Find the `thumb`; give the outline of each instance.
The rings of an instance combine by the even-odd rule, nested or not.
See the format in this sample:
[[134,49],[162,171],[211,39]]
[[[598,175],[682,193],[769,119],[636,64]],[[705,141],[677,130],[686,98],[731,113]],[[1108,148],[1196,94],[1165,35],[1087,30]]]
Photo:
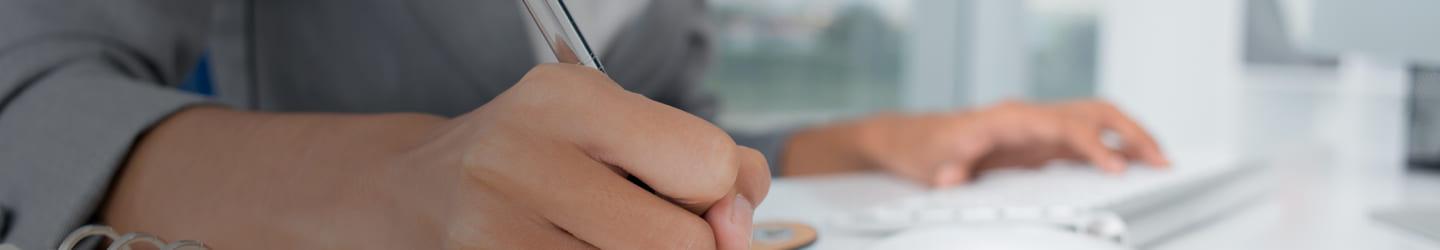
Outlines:
[[751,230],[755,203],[747,199],[744,195],[732,194],[717,202],[707,211],[704,217],[715,233],[716,248],[721,250],[740,249],[749,249],[751,241]]

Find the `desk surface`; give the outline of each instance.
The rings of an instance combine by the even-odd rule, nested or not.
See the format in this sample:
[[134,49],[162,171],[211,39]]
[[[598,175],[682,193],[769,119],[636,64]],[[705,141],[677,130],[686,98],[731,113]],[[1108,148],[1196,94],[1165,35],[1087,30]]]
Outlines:
[[1440,249],[1440,242],[1419,236],[1373,219],[1370,214],[1375,210],[1407,203],[1440,204],[1440,173],[1407,170],[1403,163],[1405,139],[1405,105],[1403,96],[1349,93],[1340,89],[1306,89],[1286,86],[1287,76],[1258,72],[1251,75],[1249,80],[1262,86],[1247,88],[1244,98],[1246,110],[1241,119],[1248,149],[1263,150],[1279,173],[1274,187],[1257,202],[1211,225],[1205,226],[1158,247],[1166,249]]
[[[1320,151],[1310,151],[1314,153],[1297,152],[1277,157],[1272,166],[1279,167],[1275,187],[1256,202],[1212,224],[1201,227],[1173,240],[1160,245],[1158,249],[1440,249],[1438,243],[1370,218],[1372,211],[1409,202],[1423,202],[1440,198],[1440,175],[1432,173],[1408,173],[1398,166],[1382,168],[1377,159],[1338,159]],[[1399,165],[1395,162],[1386,164]]]

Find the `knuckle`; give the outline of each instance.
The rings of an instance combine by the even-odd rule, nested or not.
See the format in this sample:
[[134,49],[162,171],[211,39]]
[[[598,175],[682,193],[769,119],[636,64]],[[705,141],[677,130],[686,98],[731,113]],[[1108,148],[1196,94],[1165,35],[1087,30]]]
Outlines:
[[738,146],[738,150],[740,150],[741,159],[738,159],[742,162],[758,163],[760,170],[764,170],[765,176],[769,176],[769,171],[768,162],[765,157],[763,153],[753,148],[742,146]]
[[706,139],[701,140],[700,145],[703,159],[699,170],[693,172],[704,175],[694,179],[705,181],[696,185],[697,189],[694,197],[708,201],[718,200],[730,192],[733,187],[739,171],[739,166],[736,151],[737,147],[729,136],[710,136]]
[[488,182],[494,181],[498,179],[505,179],[507,172],[494,168],[497,165],[485,159],[491,158],[475,151],[471,151],[461,155],[459,162],[460,173],[462,173],[468,178]]
[[552,64],[542,64],[534,67],[524,75],[515,87],[523,89],[527,87],[538,85],[546,85],[554,83],[553,79],[564,71]]
[[740,160],[736,145],[730,137],[718,128],[707,124],[703,126],[691,124],[674,127],[682,129],[673,131],[672,135],[683,135],[667,145],[675,151],[676,155],[666,156],[665,162],[675,169],[667,170],[675,175],[675,180],[684,181],[672,183],[667,194],[681,203],[693,204],[717,201],[734,190],[739,173]]
[[700,124],[696,126],[698,135],[695,143],[705,154],[716,157],[707,161],[708,165],[733,165],[734,156],[736,152],[737,145],[729,135],[717,127],[709,125],[701,120],[696,119]]

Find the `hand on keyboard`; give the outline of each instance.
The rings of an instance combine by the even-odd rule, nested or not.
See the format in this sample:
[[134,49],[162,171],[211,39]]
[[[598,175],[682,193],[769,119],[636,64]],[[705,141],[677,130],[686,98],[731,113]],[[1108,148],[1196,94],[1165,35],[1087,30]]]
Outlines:
[[[1039,166],[1056,159],[1071,159],[1089,162],[1108,172],[1121,172],[1128,161],[1140,161],[1153,166],[1165,166],[1170,164],[1149,134],[1142,127],[1111,104],[1096,99],[1048,104],[1040,104],[1012,101],[977,110],[916,115],[881,115],[848,123],[804,131],[793,137],[785,163],[785,175],[798,175],[860,169],[870,166],[877,166],[916,181],[940,187],[956,185],[968,181],[975,173],[988,168],[1015,166]],[[1120,140],[1118,145],[1105,145],[1104,134],[1113,132]],[[836,155],[855,155],[849,159],[836,159]]]

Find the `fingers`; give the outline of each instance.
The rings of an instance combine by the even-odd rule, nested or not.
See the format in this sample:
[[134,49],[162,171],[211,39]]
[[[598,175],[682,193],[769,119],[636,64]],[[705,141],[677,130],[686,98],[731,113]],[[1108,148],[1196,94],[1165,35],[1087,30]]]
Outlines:
[[[695,116],[624,90],[601,73],[581,66],[552,64],[536,67],[512,88],[473,114],[473,119],[493,119],[500,122],[474,129],[500,129],[511,133],[490,134],[486,141],[505,141],[505,145],[480,144],[486,154],[465,157],[466,166],[507,166],[504,172],[493,168],[475,167],[470,174],[489,186],[508,186],[508,198],[524,202],[551,223],[584,242],[599,248],[632,249],[748,248],[753,209],[768,193],[770,171],[762,155],[755,150],[737,146],[724,131]],[[626,176],[632,176],[646,184],[654,193],[630,182]]]
[[741,163],[735,186],[738,193],[747,198],[753,205],[758,206],[767,197],[771,180],[771,175],[768,163],[762,154],[757,150],[747,147],[739,147],[737,151],[737,158]]
[[[563,152],[549,152],[537,153],[534,157],[545,157],[554,170],[543,175],[529,175],[531,180],[515,180],[530,182],[526,185],[537,185],[524,195],[538,200],[531,208],[537,209],[546,218],[575,237],[602,249],[708,249],[716,246],[716,236],[709,223],[699,216],[635,185],[588,156],[573,151],[567,154]],[[546,178],[534,178],[532,176],[549,176]]]
[[1124,143],[1122,150],[1129,156],[1142,161],[1151,166],[1158,167],[1168,166],[1169,162],[1160,149],[1157,142],[1153,138],[1144,128],[1113,105],[1099,101],[1099,107],[1101,114],[1103,125],[1119,134]]
[[1089,125],[1073,123],[1067,129],[1067,143],[1072,150],[1088,161],[1107,172],[1116,173],[1123,171],[1125,167],[1125,163],[1122,156],[1117,154],[1101,142],[1099,129]]
[[620,168],[644,182],[657,192],[697,214],[701,214],[724,196],[734,191],[741,164],[747,164],[764,161],[762,155],[739,152],[739,148],[725,132],[703,120],[684,112],[637,95],[629,94],[615,97],[614,103],[619,103],[607,109],[613,112],[596,118],[587,134],[575,136],[581,140],[576,142],[598,159]]
[[[950,186],[967,182],[977,172],[983,171],[986,167],[1039,165],[1056,158],[1072,158],[1087,161],[1107,172],[1115,173],[1125,170],[1127,159],[1141,160],[1152,166],[1169,165],[1154,139],[1136,122],[1111,105],[1102,101],[1084,101],[1042,106],[1037,106],[1013,101],[999,104],[981,114],[980,123],[987,124],[992,129],[985,129],[982,136],[971,136],[956,139],[953,145],[967,143],[992,147],[984,152],[960,152],[952,154],[955,158],[928,166],[891,168],[901,175],[940,187]],[[1124,141],[1119,153],[1105,144],[1101,137],[1105,130],[1114,131]],[[983,142],[985,137],[993,141]]]
[[748,249],[751,242],[751,235],[754,207],[744,195],[736,194],[726,196],[707,211],[704,217],[715,234],[716,248],[724,250],[735,250]]
[[1169,162],[1163,154],[1155,140],[1144,128],[1113,105],[1107,102],[1099,100],[1088,100],[1068,104],[1080,110],[1084,117],[1090,117],[1101,127],[1116,133],[1122,141],[1122,146],[1120,150],[1127,158],[1144,162],[1153,167],[1161,167],[1168,166]]
[[770,175],[767,163],[759,152],[747,147],[742,147],[737,152],[743,156],[737,157],[742,160],[739,177],[736,181],[736,192],[726,196],[715,203],[706,212],[704,216],[714,232],[718,249],[748,249],[751,242],[751,233],[754,210],[768,193],[770,182]]
[[[552,224],[540,215],[516,202],[507,202],[505,198],[493,192],[474,192],[458,196],[458,210],[467,212],[454,213],[450,220],[449,226],[443,229],[443,234],[447,235],[443,249],[507,249],[528,248],[551,249],[593,249],[596,248]],[[475,190],[486,189],[478,182],[470,181],[465,183],[467,189]]]
[[[518,130],[545,134],[535,138],[560,138],[558,148],[579,148],[580,154],[562,164],[549,164],[565,171],[519,176],[551,176],[544,180],[518,180],[544,191],[533,194],[546,202],[535,205],[557,225],[589,243],[601,248],[636,249],[666,249],[722,246],[748,248],[750,221],[754,208],[768,193],[769,172],[762,155],[752,149],[738,147],[724,131],[693,115],[621,89],[602,74],[579,66],[551,65],[536,68],[515,88],[527,88],[531,91],[512,90],[509,110],[529,110],[526,124],[506,124],[536,128]],[[543,152],[531,160],[543,162],[554,160],[567,152]],[[652,189],[654,194],[625,180],[625,175],[634,176]],[[565,194],[542,193],[558,190]],[[644,245],[658,240],[660,245]],[[506,158],[519,158],[515,153]]]
[[702,119],[685,112],[624,90],[598,71],[579,66],[550,64],[536,67],[515,87],[527,89],[507,91],[515,97],[501,96],[523,107],[510,110],[528,110],[532,123],[513,125],[543,128],[533,130],[556,134],[552,138],[563,138],[588,153],[592,158],[609,164],[639,179],[660,195],[698,215],[703,213],[723,197],[735,191],[741,163],[748,163],[761,158],[758,154],[737,153],[738,147],[724,131]]

